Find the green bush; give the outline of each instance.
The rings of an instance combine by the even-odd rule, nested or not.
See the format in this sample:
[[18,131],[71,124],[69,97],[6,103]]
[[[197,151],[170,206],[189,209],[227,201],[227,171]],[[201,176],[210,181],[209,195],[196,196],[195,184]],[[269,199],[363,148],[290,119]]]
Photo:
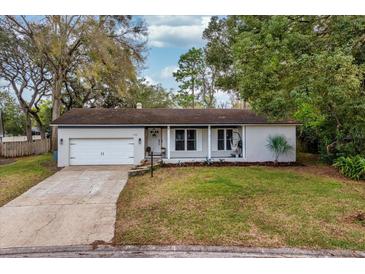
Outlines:
[[288,142],[285,136],[283,135],[277,135],[273,136],[270,136],[268,137],[266,146],[274,155],[275,159],[275,163],[278,163],[279,156],[282,155],[286,154],[293,149],[293,148]]
[[339,170],[343,175],[352,179],[358,180],[361,179],[365,179],[365,158],[364,158],[359,155],[352,157],[340,157],[335,160],[334,166],[339,169]]

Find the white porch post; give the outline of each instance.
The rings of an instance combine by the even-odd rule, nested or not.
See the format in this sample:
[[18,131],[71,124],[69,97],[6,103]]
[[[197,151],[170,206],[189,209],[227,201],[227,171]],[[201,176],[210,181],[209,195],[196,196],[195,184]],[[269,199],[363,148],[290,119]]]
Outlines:
[[242,158],[245,158],[246,151],[245,136],[245,127],[246,126],[242,125],[242,130],[241,135],[242,141],[241,139],[242,145],[241,143],[242,147]]
[[211,127],[212,126],[208,125],[208,159],[211,159]]
[[167,129],[167,159],[170,159],[170,150],[171,152],[170,143],[170,127],[168,124]]

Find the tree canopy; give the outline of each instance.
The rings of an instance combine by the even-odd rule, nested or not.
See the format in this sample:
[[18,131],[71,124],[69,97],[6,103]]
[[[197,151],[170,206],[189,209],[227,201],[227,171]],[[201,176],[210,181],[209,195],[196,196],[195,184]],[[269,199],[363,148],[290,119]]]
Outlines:
[[250,104],[257,112],[267,115],[273,120],[296,119],[304,124],[300,132],[300,137],[311,142],[317,140],[323,155],[336,157],[343,154],[365,154],[365,54],[365,17],[361,16],[230,16],[222,19],[213,18],[205,32],[207,43],[207,51],[215,58],[207,58],[208,62],[222,70],[218,80],[222,89],[236,92],[240,98],[247,98]]
[[[24,16],[2,16],[0,20],[0,31],[2,36],[14,37],[20,42],[14,46],[24,45],[21,49],[28,53],[32,48],[32,54],[45,62],[45,67],[50,77],[50,91],[52,98],[52,119],[59,117],[62,109],[62,103],[66,105],[66,109],[72,107],[73,104],[87,103],[90,97],[100,99],[105,92],[124,95],[128,92],[130,84],[137,79],[137,70],[139,65],[143,63],[144,58],[143,54],[145,46],[147,33],[144,22],[130,16],[45,16],[35,22]],[[52,145],[55,150],[57,146],[57,131],[53,127],[52,138]],[[9,48],[9,52],[15,52],[15,47]],[[26,69],[16,68],[23,73]],[[33,62],[32,65],[38,66],[38,62]]]
[[193,47],[184,54],[180,56],[178,63],[178,67],[177,71],[173,73],[173,75],[178,83],[180,83],[178,92],[175,98],[177,104],[183,107],[203,107],[210,108],[215,107],[215,98],[214,96],[217,90],[215,84],[217,73],[216,67],[208,64],[206,52],[202,49]]
[[4,91],[0,91],[0,111],[3,116],[2,116],[4,124],[3,123],[5,135],[15,136],[20,135],[25,135],[25,117],[23,113],[13,97],[9,95],[9,93]]

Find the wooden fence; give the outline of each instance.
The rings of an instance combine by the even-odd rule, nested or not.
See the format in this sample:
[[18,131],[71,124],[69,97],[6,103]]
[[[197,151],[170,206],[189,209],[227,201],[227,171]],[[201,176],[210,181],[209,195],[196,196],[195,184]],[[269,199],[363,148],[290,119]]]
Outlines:
[[50,139],[45,139],[41,140],[37,140],[32,142],[10,142],[0,143],[0,156],[8,158],[15,157],[34,155],[45,153],[50,151]]

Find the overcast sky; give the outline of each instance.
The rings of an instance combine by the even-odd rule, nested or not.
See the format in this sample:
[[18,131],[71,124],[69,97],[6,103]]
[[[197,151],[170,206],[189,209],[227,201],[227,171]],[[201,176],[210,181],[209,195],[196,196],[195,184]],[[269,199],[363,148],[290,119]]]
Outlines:
[[[204,41],[202,38],[203,30],[207,27],[210,20],[210,16],[144,16],[146,22],[148,27],[148,54],[145,66],[147,67],[142,72],[142,74],[150,83],[155,84],[160,83],[164,88],[178,90],[178,85],[171,74],[177,69],[177,65],[180,55],[186,52],[192,47],[200,47],[204,46]],[[228,96],[220,91],[216,96],[219,103],[226,102],[228,98]]]
[[203,31],[208,24],[210,19],[208,16],[144,16],[146,22],[148,27],[148,56],[146,62],[146,68],[143,72],[143,76],[152,83],[160,83],[167,88],[177,88],[177,84],[171,74],[176,70],[178,61],[181,54],[182,54],[192,47],[202,47],[204,43],[202,36]]

